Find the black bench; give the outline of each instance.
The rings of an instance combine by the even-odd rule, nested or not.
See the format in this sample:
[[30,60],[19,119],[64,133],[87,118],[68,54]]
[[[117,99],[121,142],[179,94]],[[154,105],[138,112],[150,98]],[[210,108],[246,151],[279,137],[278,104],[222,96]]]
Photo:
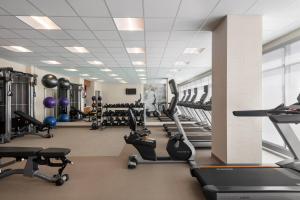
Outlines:
[[[31,124],[34,128],[33,132],[27,132],[27,134],[31,134],[40,136],[45,138],[49,138],[53,137],[53,134],[50,133],[51,128],[49,125],[45,124],[29,115],[21,111],[16,111],[13,113],[17,116],[20,123],[17,124],[17,127],[16,132],[20,132],[23,128],[27,128]],[[18,134],[15,136],[22,136],[25,134]],[[47,133],[38,133],[40,132],[44,132],[47,131]]]
[[[58,186],[63,185],[69,178],[68,174],[62,174],[66,166],[72,162],[66,158],[67,155],[69,154],[71,150],[66,148],[48,148],[44,149],[40,147],[0,147],[0,179],[15,174],[22,174],[29,177],[37,177],[44,180],[54,183]],[[59,167],[58,173],[52,176],[51,177],[41,173],[39,170],[39,165],[45,165],[51,167]],[[11,165],[22,160],[27,160],[25,167],[22,169],[10,169],[6,168]],[[14,158],[14,160],[1,164],[1,158]],[[7,169],[1,169],[5,168]]]

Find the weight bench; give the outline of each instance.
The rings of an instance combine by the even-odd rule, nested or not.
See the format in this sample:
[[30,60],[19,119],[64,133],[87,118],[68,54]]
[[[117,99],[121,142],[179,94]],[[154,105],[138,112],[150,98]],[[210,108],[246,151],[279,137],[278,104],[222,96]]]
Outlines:
[[[40,147],[0,147],[0,179],[16,174],[22,174],[29,177],[37,177],[52,183],[54,183],[58,186],[63,185],[69,178],[68,174],[62,174],[66,166],[72,162],[65,157],[70,153],[70,149],[62,148],[48,148],[44,149]],[[51,177],[41,173],[39,170],[39,165],[45,165],[51,167],[59,167],[58,173],[52,176]],[[13,164],[17,162],[24,161],[22,160],[27,160],[25,167],[22,169],[1,169]],[[1,158],[14,158],[14,160],[1,164]],[[54,162],[52,161],[57,160]]]
[[[40,136],[45,138],[49,138],[53,137],[53,134],[50,133],[51,128],[49,125],[45,124],[29,115],[21,111],[14,111],[15,115],[17,115],[19,119],[17,120],[25,120],[21,122],[23,123],[18,123],[16,132],[20,132],[22,129],[27,127],[30,125],[32,125],[33,126],[35,130],[32,132],[26,133]],[[38,133],[41,132],[45,132],[43,131],[47,131],[47,133]],[[21,135],[16,135],[19,136],[24,134],[19,134]]]

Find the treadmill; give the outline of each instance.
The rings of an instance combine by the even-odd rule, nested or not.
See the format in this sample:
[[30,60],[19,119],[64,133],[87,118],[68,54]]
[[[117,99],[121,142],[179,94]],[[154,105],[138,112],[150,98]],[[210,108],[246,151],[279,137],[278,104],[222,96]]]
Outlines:
[[269,110],[236,111],[232,113],[236,116],[255,117],[268,117],[271,121],[288,147],[293,157],[292,159],[289,159],[278,162],[276,167],[266,166],[210,166],[191,169],[191,176],[196,177],[203,189],[204,194],[208,200],[235,200],[239,199],[260,200],[287,200],[300,200],[300,142],[297,136],[289,124],[296,124],[300,123],[300,96],[299,94],[297,103],[289,106],[284,106],[283,104],[273,109]]
[[[163,122],[170,122],[174,120],[171,118],[166,114],[166,116],[158,116],[158,119]],[[189,89],[188,92],[188,94],[185,100],[184,101],[185,96],[185,92],[184,91],[184,95],[180,102],[180,105],[184,102],[188,101],[190,99],[191,95],[191,89]],[[184,117],[184,115],[179,115],[181,116],[178,116],[180,121],[190,121],[190,119]],[[166,111],[164,110],[163,112],[165,113]]]
[[[194,106],[198,104],[201,105],[203,105],[205,100],[206,99],[208,94],[206,90],[205,93],[203,93],[199,101],[195,103],[194,101],[197,95],[197,88],[194,88],[194,93],[196,93],[196,96],[194,95],[189,103],[185,103],[184,105],[190,109],[190,112],[194,119],[198,119],[196,123],[188,124],[183,124],[183,127],[186,132],[193,132],[206,131],[203,127],[203,121],[197,113]],[[177,127],[173,124],[163,124],[164,128],[167,132],[169,136],[174,134],[171,133],[173,132],[177,132],[178,131]],[[196,91],[195,90],[196,89]]]

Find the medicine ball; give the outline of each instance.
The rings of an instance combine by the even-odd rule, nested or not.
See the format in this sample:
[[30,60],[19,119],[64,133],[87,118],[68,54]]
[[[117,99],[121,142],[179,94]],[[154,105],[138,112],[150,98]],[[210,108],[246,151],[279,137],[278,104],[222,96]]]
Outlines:
[[58,120],[61,122],[69,122],[70,120],[70,118],[68,114],[60,114]]
[[65,89],[66,90],[70,89],[70,81],[64,78],[59,78],[58,81],[58,85],[61,89]]
[[61,99],[60,97],[59,104],[60,106],[64,107],[68,106],[69,102],[69,101],[66,97],[62,97]]
[[56,125],[56,118],[53,116],[49,116],[45,118],[43,122],[44,124],[48,125],[52,128],[54,128]]
[[49,88],[53,88],[57,86],[58,85],[58,81],[56,76],[51,74],[48,74],[44,75],[41,81],[44,86],[44,87]]
[[46,97],[43,101],[44,106],[47,108],[52,108],[56,106],[56,99],[53,97]]

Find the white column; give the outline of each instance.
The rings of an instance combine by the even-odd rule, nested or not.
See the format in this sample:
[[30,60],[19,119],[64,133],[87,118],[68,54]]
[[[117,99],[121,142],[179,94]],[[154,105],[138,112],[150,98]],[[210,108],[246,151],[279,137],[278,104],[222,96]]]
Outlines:
[[261,119],[257,118],[251,118],[237,117],[233,116],[232,111],[236,110],[261,109],[261,71],[262,49],[262,20],[261,16],[240,16],[232,15],[226,17],[213,32],[212,92],[213,113],[212,117],[213,129],[213,139],[212,154],[220,160],[226,163],[261,163],[262,138],[261,131]]

